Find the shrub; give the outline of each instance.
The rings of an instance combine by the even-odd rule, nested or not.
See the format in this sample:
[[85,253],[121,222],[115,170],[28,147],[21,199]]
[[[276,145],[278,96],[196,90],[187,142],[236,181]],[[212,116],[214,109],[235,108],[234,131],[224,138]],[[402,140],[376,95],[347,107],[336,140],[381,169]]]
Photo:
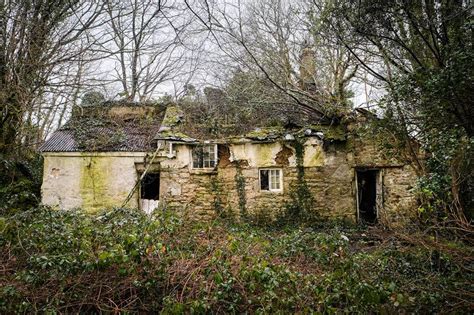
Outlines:
[[[469,286],[474,280],[471,272],[463,265],[472,263],[473,249],[462,244],[431,244],[426,238],[420,243],[413,243],[393,235],[382,241],[378,233],[370,234],[369,230],[334,225],[307,227],[294,225],[278,228],[262,228],[245,223],[231,224],[220,220],[208,223],[188,222],[174,213],[160,210],[148,216],[137,210],[119,208],[106,210],[96,215],[86,214],[80,210],[60,211],[44,207],[39,207],[4,217],[0,220],[2,269],[0,276],[0,313],[59,312],[160,312],[172,314],[185,313],[274,313],[341,312],[372,313],[466,311],[473,306],[469,299]],[[433,265],[433,252],[439,253],[439,264]]]

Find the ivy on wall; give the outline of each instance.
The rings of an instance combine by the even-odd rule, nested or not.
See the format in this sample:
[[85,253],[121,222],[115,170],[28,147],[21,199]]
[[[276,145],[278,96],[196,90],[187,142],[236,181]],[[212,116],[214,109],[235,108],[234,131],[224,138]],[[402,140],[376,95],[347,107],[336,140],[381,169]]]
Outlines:
[[221,195],[223,193],[222,189],[222,185],[217,175],[211,177],[210,186],[212,192],[214,197],[213,201],[213,205],[214,211],[215,211],[217,216],[223,216],[224,214],[224,210]]
[[285,206],[286,213],[284,215],[288,221],[311,218],[316,215],[313,211],[314,199],[305,178],[304,159],[304,151],[305,149],[303,139],[297,137],[293,143],[293,146],[295,150],[296,164],[297,176],[297,180],[291,184],[289,195],[290,199]]
[[248,215],[247,213],[246,204],[245,182],[245,178],[242,173],[242,169],[241,166],[237,160],[236,165],[236,173],[235,178],[236,188],[238,195],[239,201],[238,199],[240,214],[243,219],[246,219]]

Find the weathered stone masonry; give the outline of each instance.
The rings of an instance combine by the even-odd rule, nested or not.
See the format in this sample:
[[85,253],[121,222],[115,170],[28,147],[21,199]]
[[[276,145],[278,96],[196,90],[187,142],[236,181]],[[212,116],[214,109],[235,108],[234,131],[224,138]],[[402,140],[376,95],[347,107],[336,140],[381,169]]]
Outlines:
[[[216,140],[196,140],[174,129],[180,121],[179,111],[174,110],[171,115],[166,114],[160,127],[156,125],[150,133],[158,133],[154,146],[148,146],[150,135],[143,135],[144,126],[138,131],[132,128],[133,111],[127,111],[127,127],[120,130],[129,140],[126,145],[118,143],[102,152],[90,152],[77,146],[74,142],[74,134],[66,129],[44,146],[43,154],[45,163],[42,189],[43,203],[68,209],[81,207],[89,212],[112,206],[121,206],[135,187],[158,145],[160,149],[148,172],[159,173],[159,205],[184,212],[197,220],[209,220],[220,214],[231,215],[237,218],[242,216],[276,218],[292,200],[291,192],[302,182],[298,177],[304,170],[304,183],[311,196],[311,210],[320,216],[346,219],[356,221],[359,215],[357,173],[368,169],[377,173],[377,220],[387,224],[402,224],[414,208],[415,199],[412,191],[416,177],[411,167],[392,157],[386,157],[376,144],[376,135],[357,133],[360,123],[355,120],[344,129],[317,125],[302,131],[290,131],[280,130],[276,133],[257,131],[250,135]],[[218,158],[216,168],[193,168],[193,147],[200,143],[217,144]],[[259,172],[263,169],[282,169],[282,191],[261,191]],[[140,207],[140,187],[125,205],[131,207]],[[296,149],[300,142],[302,155],[298,160]],[[115,132],[111,127],[105,131],[110,135]]]
[[[194,170],[184,163],[181,168],[166,167],[167,162],[163,162],[161,169],[161,182],[162,200],[171,206],[179,208],[185,204],[194,217],[201,219],[210,219],[220,211],[240,216],[245,212],[250,215],[264,214],[273,217],[279,212],[283,211],[285,205],[290,199],[291,186],[297,184],[297,168],[294,149],[290,142],[254,143],[220,144],[219,165],[213,170]],[[379,214],[380,221],[403,220],[407,210],[412,208],[414,199],[411,189],[414,183],[414,174],[410,167],[383,160],[384,164],[362,163],[361,158],[370,151],[355,151],[345,142],[323,145],[323,141],[313,138],[308,138],[305,143],[304,166],[305,179],[314,200],[313,210],[323,216],[353,220],[357,219],[355,193],[355,171],[358,167],[379,169],[383,177],[383,193],[384,203]],[[259,180],[259,168],[281,168],[283,172],[283,192],[260,191]],[[245,205],[243,211],[241,201],[242,193],[239,189],[238,177],[242,178]],[[186,145],[178,145],[176,149],[189,151]],[[230,151],[230,156],[225,156],[225,151]],[[368,161],[376,161],[367,156]]]

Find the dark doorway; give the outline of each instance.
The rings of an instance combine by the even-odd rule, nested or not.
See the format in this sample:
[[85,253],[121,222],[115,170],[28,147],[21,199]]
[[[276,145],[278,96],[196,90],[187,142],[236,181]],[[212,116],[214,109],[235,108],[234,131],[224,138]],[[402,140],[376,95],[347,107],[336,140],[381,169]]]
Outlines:
[[376,223],[377,219],[377,180],[378,170],[357,170],[357,187],[358,216],[360,221],[364,223],[372,224]]
[[159,173],[149,173],[144,176],[141,182],[141,199],[154,200],[159,200],[159,198],[160,178]]

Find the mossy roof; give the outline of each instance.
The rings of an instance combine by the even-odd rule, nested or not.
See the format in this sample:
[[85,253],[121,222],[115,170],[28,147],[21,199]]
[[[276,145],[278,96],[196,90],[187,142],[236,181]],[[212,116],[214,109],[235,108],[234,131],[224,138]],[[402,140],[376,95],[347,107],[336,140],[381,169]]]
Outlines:
[[190,143],[196,143],[209,140],[218,143],[223,142],[227,143],[246,142],[270,142],[280,140],[290,140],[296,137],[318,137],[327,141],[346,141],[346,131],[343,125],[339,124],[328,125],[322,124],[315,124],[302,127],[294,127],[290,129],[282,126],[276,126],[256,127],[252,130],[243,134],[230,128],[224,132],[217,136],[207,131],[208,126],[189,126],[186,122],[186,114],[177,106],[172,106],[167,109],[160,129],[155,136],[155,140],[165,140]]
[[[67,123],[52,134],[50,138],[40,147],[39,152],[147,152],[153,150],[156,146],[156,142],[153,138],[160,128],[164,113],[164,108],[155,107],[147,103],[141,106],[136,103],[124,103],[126,102],[114,103],[108,102],[95,108],[88,112],[75,113]],[[123,115],[109,115],[110,111],[114,106],[119,107],[127,107],[132,110]],[[138,115],[134,115],[133,109],[142,109],[144,108],[148,109],[145,116],[141,110]]]
[[189,126],[185,124],[185,115],[177,105],[170,105],[166,107],[155,106],[150,103],[143,104],[141,108],[151,109],[151,114],[141,115],[136,117],[131,116],[129,111],[125,117],[110,117],[106,114],[115,106],[121,107],[140,108],[140,104],[123,102],[115,103],[108,102],[102,107],[95,107],[89,113],[75,114],[65,125],[55,132],[39,149],[42,152],[112,152],[116,151],[129,152],[145,152],[152,151],[156,146],[156,140],[164,140],[187,143],[196,143],[206,141],[210,141],[218,143],[259,142],[270,142],[282,140],[291,140],[297,137],[318,137],[326,141],[344,141],[346,137],[346,131],[343,124],[331,125],[317,124],[289,129],[282,126],[258,127],[249,132],[242,134],[230,128],[226,131],[225,136],[217,137],[204,130],[207,126]]

